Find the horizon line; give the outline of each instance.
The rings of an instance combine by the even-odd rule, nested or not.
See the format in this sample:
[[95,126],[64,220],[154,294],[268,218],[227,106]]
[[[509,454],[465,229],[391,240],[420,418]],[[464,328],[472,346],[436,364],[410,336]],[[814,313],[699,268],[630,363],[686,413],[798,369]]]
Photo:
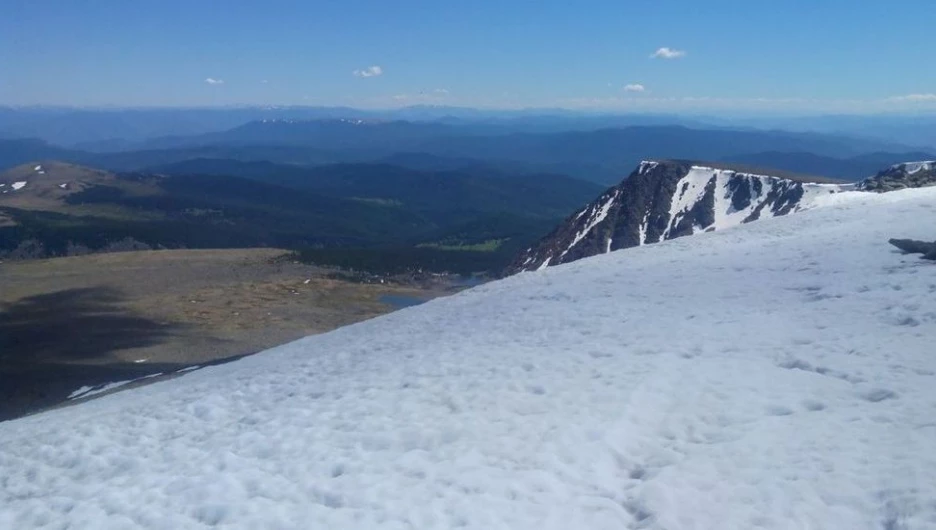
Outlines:
[[732,109],[658,110],[583,108],[555,106],[529,106],[517,107],[449,105],[425,103],[395,107],[362,107],[347,105],[269,104],[263,103],[209,104],[183,105],[144,104],[128,105],[111,104],[97,105],[83,105],[50,103],[12,104],[0,103],[0,109],[19,110],[69,110],[92,111],[172,111],[208,110],[212,111],[235,110],[339,110],[367,113],[388,113],[424,109],[502,113],[558,112],[594,116],[690,116],[713,117],[737,115],[754,116],[816,117],[875,116],[896,116],[907,115],[936,117],[936,108],[924,109],[896,109],[890,110],[876,109],[865,112],[849,112],[813,109]]

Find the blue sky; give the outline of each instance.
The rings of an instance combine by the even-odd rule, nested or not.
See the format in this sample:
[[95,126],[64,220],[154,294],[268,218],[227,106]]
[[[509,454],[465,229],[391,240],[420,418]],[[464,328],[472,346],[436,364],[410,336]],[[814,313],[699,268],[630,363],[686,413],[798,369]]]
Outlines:
[[822,0],[718,0],[702,2],[692,0],[518,1],[291,1],[5,0],[0,25],[0,104],[135,105],[344,105],[373,108],[396,107],[420,103],[490,107],[554,107],[640,111],[888,112],[936,108],[936,49],[929,26],[936,17],[936,3],[929,0],[858,1]]

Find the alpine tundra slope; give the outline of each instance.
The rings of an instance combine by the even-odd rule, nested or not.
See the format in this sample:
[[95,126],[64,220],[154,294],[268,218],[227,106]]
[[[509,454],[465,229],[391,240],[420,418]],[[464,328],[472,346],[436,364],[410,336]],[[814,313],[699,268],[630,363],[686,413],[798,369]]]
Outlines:
[[203,369],[172,380],[0,424],[0,528],[293,528],[658,529],[936,529],[936,355],[936,269],[931,262],[900,253],[886,243],[892,236],[932,241],[936,224],[936,187],[879,194],[848,192],[815,196],[810,211],[597,256],[535,273],[525,273],[323,335],[309,337],[230,364]]

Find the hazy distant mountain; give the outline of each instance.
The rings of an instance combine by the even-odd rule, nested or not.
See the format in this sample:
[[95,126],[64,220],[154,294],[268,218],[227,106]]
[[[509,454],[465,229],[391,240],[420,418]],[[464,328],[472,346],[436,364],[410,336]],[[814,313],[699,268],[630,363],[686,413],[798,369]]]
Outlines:
[[84,162],[88,154],[51,145],[41,140],[33,139],[0,139],[0,171],[14,167],[32,161],[50,159],[78,162]]
[[[874,139],[882,144],[875,150],[896,151],[896,145],[936,147],[936,115],[874,115],[740,118],[644,113],[619,114],[543,108],[511,110],[481,109],[436,105],[418,105],[399,109],[369,110],[339,107],[268,106],[207,108],[134,108],[0,107],[0,138],[37,138],[53,143],[90,151],[136,150],[147,147],[145,143],[156,138],[195,136],[226,131],[255,121],[270,120],[369,120],[429,122],[462,130],[457,134],[551,133],[645,126],[678,125],[697,129],[778,130],[802,131]],[[764,148],[760,151],[789,149]]]
[[0,171],[14,167],[34,160],[57,160],[105,168],[116,171],[133,171],[156,165],[168,164],[200,158],[212,158],[251,161],[260,161],[271,160],[287,164],[315,165],[336,163],[357,159],[349,154],[341,154],[307,147],[278,145],[256,146],[223,145],[215,146],[204,146],[170,149],[158,149],[104,153],[98,153],[58,147],[37,139],[0,139]]
[[[724,159],[743,153],[770,151],[807,151],[821,156],[848,157],[881,150],[881,143],[822,134],[764,131],[703,130],[672,126],[662,127],[633,127],[585,132],[574,132],[551,134],[515,134],[502,137],[471,137],[434,139],[421,146],[422,151],[438,155],[453,157],[469,156],[495,160],[503,159],[571,167],[589,164],[592,172],[588,175],[569,171],[571,175],[605,183],[620,181],[643,158]],[[819,173],[813,168],[806,168],[806,173]]]
[[211,108],[144,108],[106,109],[55,107],[0,107],[0,138],[29,137],[90,151],[113,151],[145,148],[144,142],[156,138],[200,135],[228,130],[254,121],[271,120],[305,120],[364,119],[370,120],[435,122],[464,128],[477,127],[508,132],[553,132],[639,125],[675,124],[704,127],[710,124],[706,121],[673,115],[653,114],[631,114],[623,115],[589,114],[561,109],[503,110],[432,105],[418,105],[399,109],[379,110],[366,110],[342,107],[267,106]]
[[493,133],[498,131],[491,127],[474,127],[458,128],[444,124],[427,122],[390,121],[359,119],[332,119],[328,120],[262,120],[250,122],[225,131],[193,136],[185,136],[158,138],[145,143],[145,148],[167,148],[212,145],[271,145],[308,146],[320,149],[370,151],[390,154],[402,150],[409,150],[432,138],[458,134]]
[[[501,125],[475,124],[460,126],[430,122],[385,121],[369,119],[341,119],[337,120],[278,120],[256,121],[224,131],[198,135],[169,137],[143,142],[149,149],[104,153],[65,150],[49,145],[30,143],[31,157],[23,156],[20,146],[10,146],[0,139],[0,169],[38,158],[51,158],[118,170],[133,170],[199,158],[212,158],[310,165],[383,161],[408,154],[406,165],[419,169],[460,169],[456,160],[479,160],[485,166],[503,171],[563,174],[603,184],[619,182],[642,158],[728,160],[780,167],[810,174],[829,174],[856,179],[864,173],[851,174],[890,156],[859,160],[853,165],[831,163],[828,158],[847,159],[871,153],[912,151],[880,141],[814,133],[718,129],[696,129],[680,126],[645,126],[551,133],[505,133]],[[806,156],[769,156],[762,153],[806,153]],[[421,161],[411,153],[427,156]]]
[[838,158],[807,152],[782,152],[773,151],[767,152],[727,156],[722,161],[747,164],[757,166],[778,168],[790,171],[819,175],[846,180],[856,181],[874,174],[881,168],[907,160],[920,160],[936,158],[933,154],[924,152],[912,152],[894,153],[880,152],[865,154],[847,158]]
[[196,108],[157,108],[93,109],[58,107],[0,107],[0,136],[38,138],[49,142],[92,150],[122,149],[136,147],[137,142],[157,137],[171,135],[195,135],[230,129],[254,120],[283,118],[302,119],[315,119],[369,117],[371,113],[350,108],[288,107]]
[[[845,158],[884,150],[892,145],[877,141],[814,133],[794,133],[779,131],[712,129],[694,129],[681,126],[645,126],[552,133],[504,133],[500,128],[484,125],[461,127],[438,123],[394,121],[390,122],[359,120],[317,120],[313,121],[266,121],[254,122],[227,131],[198,136],[156,140],[149,144],[177,147],[211,145],[273,145],[304,146],[333,152],[335,157],[350,161],[377,160],[393,156],[400,152],[417,152],[450,159],[478,159],[492,165],[521,163],[540,171],[563,173],[600,183],[617,182],[637,163],[644,158],[724,159],[750,153],[773,152],[807,152],[823,157]],[[809,173],[820,173],[821,166],[800,168]]]
[[150,168],[153,172],[175,175],[226,175],[247,178],[270,184],[331,196],[396,205],[444,222],[460,219],[468,220],[480,213],[505,212],[525,217],[560,218],[572,207],[592,197],[603,188],[599,185],[561,175],[545,174],[505,174],[489,171],[481,167],[456,171],[423,171],[386,164],[339,164],[311,167],[283,165],[266,162],[242,162],[230,160],[198,159]]
[[936,114],[931,113],[897,114],[855,115],[828,115],[785,118],[781,117],[735,120],[729,123],[736,126],[753,126],[763,128],[768,127],[796,131],[807,131],[867,138],[929,149],[936,149]]

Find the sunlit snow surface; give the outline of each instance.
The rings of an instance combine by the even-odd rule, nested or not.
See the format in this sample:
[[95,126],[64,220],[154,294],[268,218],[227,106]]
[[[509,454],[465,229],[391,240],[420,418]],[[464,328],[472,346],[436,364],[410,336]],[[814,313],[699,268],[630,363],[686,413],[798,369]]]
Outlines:
[[73,528],[418,529],[441,528],[506,529],[936,529],[936,264],[897,252],[885,242],[889,237],[935,238],[936,188],[877,194],[844,193],[816,199],[824,205],[807,212],[612,253],[508,279],[182,377],[0,425],[0,528]]

